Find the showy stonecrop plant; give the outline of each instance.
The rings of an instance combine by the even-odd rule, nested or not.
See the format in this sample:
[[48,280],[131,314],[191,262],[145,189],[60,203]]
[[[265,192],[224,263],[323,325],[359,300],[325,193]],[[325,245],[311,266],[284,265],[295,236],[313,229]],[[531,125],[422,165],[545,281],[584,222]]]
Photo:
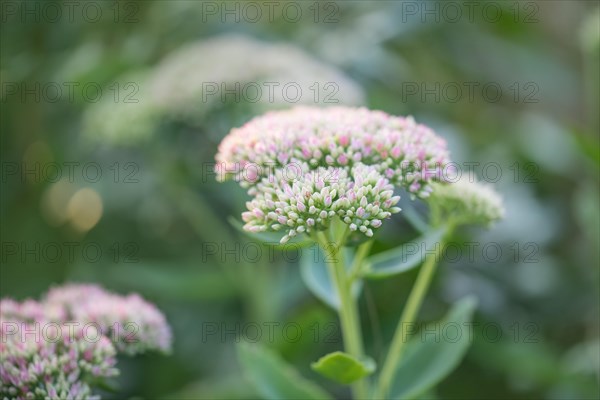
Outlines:
[[0,398],[13,399],[100,399],[91,391],[94,386],[107,386],[106,380],[117,375],[119,371],[115,368],[117,352],[132,355],[154,350],[166,353],[170,351],[171,339],[170,329],[162,313],[154,306],[135,294],[122,296],[107,292],[99,286],[83,284],[71,284],[51,289],[41,302],[29,300],[20,303],[10,299],[0,300]]
[[[299,107],[291,110],[271,112],[233,130],[221,143],[215,161],[218,180],[233,179],[246,189],[251,198],[243,215],[244,229],[260,239],[276,237],[282,244],[292,240],[299,245],[316,244],[321,250],[321,263],[304,254],[301,263],[302,275],[310,290],[339,313],[345,350],[326,355],[311,365],[314,370],[339,383],[351,385],[355,399],[415,398],[430,390],[458,365],[468,347],[470,335],[464,334],[450,340],[407,340],[410,335],[406,328],[413,326],[447,239],[456,227],[467,224],[488,226],[503,216],[502,200],[492,189],[466,177],[457,182],[447,182],[442,173],[450,161],[445,141],[424,125],[418,124],[411,118],[397,117],[369,109],[340,107],[324,108]],[[365,353],[357,304],[362,280],[389,277],[420,266],[420,271],[409,296],[383,363],[379,366]],[[302,378],[279,358],[264,348],[242,345],[239,353],[245,370],[261,395],[268,399],[331,398],[329,394],[313,383]],[[407,191],[413,199],[420,198],[429,204],[429,222],[422,238],[394,249],[371,255],[371,248],[376,231],[393,215],[401,212],[397,205],[400,198],[395,192],[400,189]],[[476,302],[470,297],[457,302],[444,320],[463,328],[470,319]]]

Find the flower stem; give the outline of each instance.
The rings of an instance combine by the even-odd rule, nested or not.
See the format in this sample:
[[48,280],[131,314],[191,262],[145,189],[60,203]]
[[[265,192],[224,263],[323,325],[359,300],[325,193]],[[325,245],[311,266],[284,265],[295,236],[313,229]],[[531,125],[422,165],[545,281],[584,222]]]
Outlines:
[[[326,261],[330,277],[335,286],[340,302],[338,312],[340,320],[345,349],[347,353],[361,360],[364,355],[359,315],[357,305],[352,293],[352,286],[353,282],[348,275],[344,264],[343,249],[343,242],[337,241],[333,243],[328,242],[325,235],[321,232],[317,234],[318,244],[322,247],[326,255]],[[368,395],[367,383],[363,378],[353,384],[352,387],[354,398],[362,400],[367,399]]]
[[427,255],[425,262],[421,268],[416,281],[411,291],[397,327],[380,376],[377,397],[383,399],[388,398],[388,393],[395,372],[404,352],[407,338],[404,328],[415,322],[417,314],[420,308],[437,266],[438,257],[444,245],[442,241],[436,248],[435,252]]
[[350,275],[349,279],[353,282],[356,279],[360,277],[362,271],[361,271],[364,265],[364,261],[367,256],[368,255],[373,244],[373,240],[368,240],[370,241],[365,242],[359,246],[355,254],[353,263],[350,269]]

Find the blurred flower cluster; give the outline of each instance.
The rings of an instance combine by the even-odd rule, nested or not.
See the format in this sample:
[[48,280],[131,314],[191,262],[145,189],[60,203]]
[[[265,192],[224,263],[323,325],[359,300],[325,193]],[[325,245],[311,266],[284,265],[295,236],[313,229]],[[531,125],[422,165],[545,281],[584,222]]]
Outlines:
[[169,351],[171,342],[170,329],[160,311],[137,295],[121,296],[108,292],[96,285],[72,284],[53,288],[40,301],[28,300],[20,303],[10,299],[0,300],[0,394],[6,397],[17,399],[44,398],[61,399],[86,399],[99,398],[92,395],[92,386],[104,379],[117,375],[119,371],[115,368],[117,351],[132,355],[150,350]]
[[472,224],[489,225],[498,220],[503,219],[505,212],[502,197],[494,190],[492,186],[480,183],[473,177],[469,175],[464,175],[461,179],[452,183],[433,183],[434,188],[430,200],[433,216],[437,221],[433,223],[439,223],[450,220],[456,223],[465,224]]
[[132,355],[151,350],[166,352],[170,351],[171,333],[164,316],[154,305],[147,302],[137,294],[122,296],[108,292],[98,286],[90,284],[72,284],[50,289],[43,301],[45,306],[54,310],[59,310],[64,314],[66,321],[76,321],[82,324],[93,324],[100,328],[103,333],[111,338],[118,351]]
[[130,144],[149,139],[161,128],[161,121],[169,120],[182,121],[194,126],[201,125],[204,120],[226,108],[244,108],[244,114],[249,116],[258,114],[270,109],[286,108],[292,104],[314,104],[339,103],[349,105],[360,105],[364,103],[364,94],[360,86],[334,67],[321,62],[291,44],[269,44],[238,34],[228,34],[202,41],[189,43],[169,54],[155,67],[149,70],[129,73],[116,81],[130,83],[135,92],[134,98],[124,102],[116,102],[113,98],[107,97],[88,109],[84,119],[84,132],[93,139],[121,144]]

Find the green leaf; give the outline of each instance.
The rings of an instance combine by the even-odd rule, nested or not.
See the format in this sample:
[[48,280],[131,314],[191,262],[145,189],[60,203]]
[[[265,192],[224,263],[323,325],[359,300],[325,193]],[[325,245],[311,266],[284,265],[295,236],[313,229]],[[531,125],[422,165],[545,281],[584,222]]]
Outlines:
[[[340,305],[340,300],[334,285],[330,278],[326,262],[329,256],[325,255],[320,247],[316,245],[302,252],[300,263],[300,271],[302,279],[310,291],[318,298],[334,310],[338,310]],[[349,268],[352,264],[353,255],[349,249],[344,248],[346,264],[346,268]],[[360,293],[362,288],[362,282],[358,280],[353,284],[352,293],[356,298]]]
[[425,219],[417,210],[415,206],[413,201],[406,201],[406,203],[403,202],[401,206],[403,215],[406,220],[421,234],[425,234],[430,228],[429,225]]
[[115,379],[107,379],[98,378],[94,379],[91,379],[90,385],[111,394],[116,394],[120,393],[121,389],[119,382]]
[[325,262],[325,256],[320,247],[314,246],[311,251],[306,251],[302,253],[300,264],[300,272],[303,280],[310,291],[319,299],[335,310],[339,309],[340,302],[334,287],[333,282],[331,282],[326,263]]
[[331,399],[330,395],[317,385],[301,376],[293,367],[288,364],[273,352],[263,347],[242,342],[238,346],[238,354],[244,373],[260,395],[265,399],[270,400],[307,399]]
[[274,246],[276,248],[285,248],[289,249],[292,246],[299,249],[314,244],[312,240],[306,238],[302,235],[298,235],[284,244],[280,244],[280,239],[284,236],[284,232],[262,232],[254,233],[244,230],[242,222],[230,215],[227,220],[238,232],[251,239]]
[[376,368],[375,363],[372,359],[368,358],[361,361],[346,353],[337,351],[321,357],[317,362],[310,364],[313,370],[332,380],[342,384],[349,384],[367,376],[373,373]]
[[434,250],[439,244],[445,232],[445,228],[440,228],[428,232],[416,240],[404,244],[396,248],[373,255],[365,260],[366,266],[364,276],[368,278],[383,278],[402,273],[410,270],[418,266],[423,262],[426,255]]
[[427,329],[427,334],[418,334],[407,345],[406,351],[396,371],[390,392],[391,398],[396,399],[407,399],[416,398],[439,383],[458,366],[470,345],[472,338],[472,331],[469,323],[476,305],[476,300],[472,297],[467,297],[456,303],[442,321]]

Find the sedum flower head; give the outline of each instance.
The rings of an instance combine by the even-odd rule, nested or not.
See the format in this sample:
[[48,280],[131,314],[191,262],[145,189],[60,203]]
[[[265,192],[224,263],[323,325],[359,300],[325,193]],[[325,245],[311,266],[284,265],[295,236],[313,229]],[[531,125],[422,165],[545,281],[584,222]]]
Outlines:
[[45,398],[60,399],[99,399],[92,392],[92,386],[102,379],[117,375],[118,371],[115,367],[117,350],[131,355],[148,350],[168,351],[172,335],[162,313],[137,295],[121,296],[108,292],[96,285],[73,284],[51,289],[41,302],[30,300],[19,302],[9,299],[0,300],[0,398],[23,399]]
[[334,107],[330,108],[298,107],[287,111],[271,112],[252,120],[240,128],[234,129],[221,143],[216,157],[218,177],[222,180],[230,176],[244,185],[249,186],[256,182],[255,175],[266,176],[274,169],[284,168],[288,165],[306,163],[313,169],[320,167],[336,167],[349,169],[355,164],[359,163],[373,167],[394,185],[405,187],[409,192],[425,197],[430,193],[430,181],[440,178],[442,169],[449,159],[445,141],[424,125],[418,124],[411,118],[395,117],[380,111],[373,111],[363,108]]
[[171,339],[171,332],[163,314],[153,305],[147,302],[137,294],[122,296],[108,292],[96,285],[82,284],[70,284],[64,286],[51,289],[46,296],[44,301],[46,305],[56,308],[63,308],[69,319],[84,324],[93,323],[112,339],[118,350],[130,355],[141,353],[151,350],[166,352],[170,351]]
[[271,112],[252,120],[240,128],[234,130],[221,142],[216,159],[217,178],[221,181],[231,177],[245,187],[253,198],[247,205],[249,211],[243,214],[246,229],[252,232],[271,230],[285,230],[284,242],[298,233],[324,229],[335,215],[351,229],[372,237],[373,230],[381,226],[382,220],[400,210],[395,206],[400,198],[392,194],[395,186],[403,187],[412,194],[422,197],[430,196],[432,182],[441,179],[441,172],[449,160],[445,141],[428,128],[415,122],[412,118],[395,117],[379,111],[373,111],[363,108],[334,107],[330,108],[299,107],[286,111]]
[[400,211],[396,205],[401,197],[393,195],[393,185],[372,166],[357,163],[350,170],[338,167],[321,167],[311,170],[306,162],[291,176],[283,170],[278,170],[273,177],[265,177],[251,192],[256,194],[253,200],[247,203],[248,211],[241,216],[246,223],[244,228],[250,232],[275,231],[283,230],[287,233],[281,240],[282,244],[299,233],[310,233],[314,230],[322,230],[329,226],[331,219],[336,216],[349,226],[350,231],[362,232],[369,237],[373,236],[373,230],[381,226],[383,220]]
[[81,326],[71,329],[57,324],[49,325],[49,316],[37,313],[30,313],[33,309],[44,310],[44,305],[30,300],[20,304],[12,300],[7,299],[0,302],[0,394],[3,398],[20,399],[48,398],[55,399],[94,399],[99,398],[92,395],[91,384],[97,380],[118,375],[118,370],[114,367],[116,363],[116,349],[107,337],[95,333],[85,336]]
[[495,191],[491,185],[487,185],[476,181],[474,177],[464,176],[455,183],[434,183],[434,189],[430,201],[433,209],[439,217],[447,219],[452,219],[462,224],[472,224],[489,225],[498,220],[504,217],[505,212],[501,196]]

